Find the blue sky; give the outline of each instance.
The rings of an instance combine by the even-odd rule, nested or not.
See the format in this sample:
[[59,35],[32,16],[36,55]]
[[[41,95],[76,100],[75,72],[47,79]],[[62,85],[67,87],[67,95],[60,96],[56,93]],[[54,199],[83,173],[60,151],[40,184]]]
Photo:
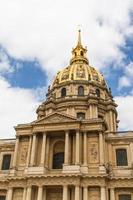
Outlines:
[[61,0],[53,2],[52,0],[45,2],[42,0],[12,0],[10,3],[8,0],[0,1],[1,5],[0,10],[0,92],[0,114],[1,118],[0,137],[14,137],[15,133],[13,127],[19,123],[27,123],[37,118],[35,112],[40,102],[44,100],[48,85],[50,84],[57,72],[68,65],[71,57],[71,49],[75,46],[77,39],[77,31],[79,23],[82,31],[82,44],[88,48],[88,57],[91,65],[100,71],[104,76],[111,90],[115,100],[118,105],[118,112],[120,121],[119,130],[133,130],[133,120],[132,118],[133,108],[132,104],[133,100],[133,17],[133,4],[132,0],[123,0],[122,4],[120,0],[95,0],[91,1],[85,0],[82,2],[78,0]]

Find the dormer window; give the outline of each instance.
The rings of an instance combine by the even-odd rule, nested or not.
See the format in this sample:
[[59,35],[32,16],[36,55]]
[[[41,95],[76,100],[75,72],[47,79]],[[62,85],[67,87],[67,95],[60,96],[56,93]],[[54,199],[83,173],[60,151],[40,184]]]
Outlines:
[[61,97],[65,97],[66,95],[66,88],[62,88],[61,93]]
[[78,89],[78,95],[80,96],[84,96],[84,87],[83,86],[79,86]]
[[82,52],[81,50],[80,55],[83,56],[83,51]]

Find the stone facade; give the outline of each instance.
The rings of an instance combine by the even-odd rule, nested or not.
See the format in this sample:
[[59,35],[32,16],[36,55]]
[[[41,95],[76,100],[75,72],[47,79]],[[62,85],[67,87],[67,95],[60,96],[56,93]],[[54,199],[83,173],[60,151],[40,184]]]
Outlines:
[[[82,46],[80,32],[79,30],[78,44],[72,51],[72,58],[69,66],[58,73],[52,84],[48,89],[46,100],[37,108],[37,120],[27,124],[23,124],[15,126],[16,134],[16,139],[0,140],[0,200],[91,200],[133,200],[133,132],[117,132],[118,123],[117,116],[116,105],[109,89],[102,75],[94,68],[90,66],[86,54],[86,49]],[[11,155],[9,166],[7,170],[7,161],[4,155]],[[4,159],[6,160],[4,165]]]

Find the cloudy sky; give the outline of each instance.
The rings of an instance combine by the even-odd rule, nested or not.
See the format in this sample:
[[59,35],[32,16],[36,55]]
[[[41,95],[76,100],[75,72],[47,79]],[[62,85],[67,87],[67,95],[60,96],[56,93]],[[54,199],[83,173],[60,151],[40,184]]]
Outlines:
[[120,119],[119,130],[133,130],[133,0],[53,0],[4,0],[0,0],[0,123],[0,138],[15,137],[15,132],[12,127],[19,123],[28,123],[36,118],[35,112],[39,103],[45,99],[45,94],[48,86],[55,75],[60,69],[68,65],[71,55],[71,49],[75,46],[77,38],[77,31],[79,24],[82,31],[82,40],[84,45],[88,47],[88,57],[91,65],[100,70],[104,75],[109,85],[112,89],[113,95],[118,105],[119,119]]

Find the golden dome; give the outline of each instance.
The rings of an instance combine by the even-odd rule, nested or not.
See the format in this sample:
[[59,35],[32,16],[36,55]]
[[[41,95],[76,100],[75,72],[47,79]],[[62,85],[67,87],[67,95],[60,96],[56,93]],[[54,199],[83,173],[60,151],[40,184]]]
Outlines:
[[78,42],[76,47],[73,49],[72,50],[72,57],[70,61],[70,65],[59,72],[58,72],[54,81],[52,85],[52,88],[60,84],[65,83],[72,81],[91,81],[101,85],[105,85],[105,81],[103,77],[95,68],[90,66],[89,63],[89,62],[86,56],[87,48],[85,48],[82,46],[81,39],[81,31],[79,30],[78,38]]

